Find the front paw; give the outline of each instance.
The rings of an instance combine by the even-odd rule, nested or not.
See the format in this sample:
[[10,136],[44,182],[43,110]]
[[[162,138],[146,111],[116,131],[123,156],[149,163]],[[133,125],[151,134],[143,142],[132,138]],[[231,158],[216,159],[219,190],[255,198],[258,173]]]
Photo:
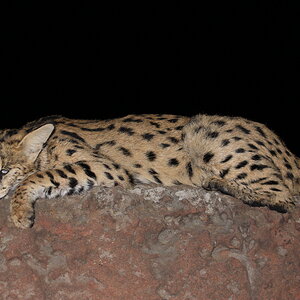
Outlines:
[[32,227],[34,223],[34,220],[35,216],[33,207],[29,204],[20,204],[19,202],[13,201],[12,200],[11,207],[11,218],[16,227],[22,228],[24,229]]

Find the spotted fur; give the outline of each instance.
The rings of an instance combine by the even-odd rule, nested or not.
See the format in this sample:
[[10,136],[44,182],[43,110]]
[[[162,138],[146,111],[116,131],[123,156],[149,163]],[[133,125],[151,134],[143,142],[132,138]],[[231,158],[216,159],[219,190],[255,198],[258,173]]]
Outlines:
[[129,188],[137,182],[162,184],[166,186],[184,184],[218,190],[232,195],[252,205],[266,205],[283,213],[294,206],[293,195],[299,194],[299,159],[290,152],[279,138],[265,126],[245,119],[216,116],[198,115],[191,119],[186,117],[170,115],[131,115],[122,118],[102,121],[74,120],[56,116],[46,117],[30,123],[17,130],[8,129],[0,132],[0,198],[13,191],[11,199],[11,217],[16,226],[23,228],[32,227],[34,220],[34,205],[37,199],[44,197],[50,198],[87,191],[94,186],[100,185],[108,187],[119,185]]

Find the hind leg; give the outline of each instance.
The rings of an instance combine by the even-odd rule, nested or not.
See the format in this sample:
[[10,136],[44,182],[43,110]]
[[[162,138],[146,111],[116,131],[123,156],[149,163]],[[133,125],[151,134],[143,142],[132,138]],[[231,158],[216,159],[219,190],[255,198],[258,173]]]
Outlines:
[[267,206],[271,209],[279,212],[284,213],[290,210],[295,207],[294,199],[287,188],[281,185],[281,189],[277,188],[272,188],[276,190],[266,190],[259,188],[251,188],[244,184],[234,180],[227,180],[220,178],[215,177],[211,177],[206,179],[203,183],[203,187],[210,190],[216,190],[240,199],[244,202],[252,206]]

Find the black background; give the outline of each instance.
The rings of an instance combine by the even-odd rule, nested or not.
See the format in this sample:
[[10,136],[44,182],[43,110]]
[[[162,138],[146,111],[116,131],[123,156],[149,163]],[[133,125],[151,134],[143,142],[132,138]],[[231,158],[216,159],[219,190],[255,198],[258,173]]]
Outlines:
[[266,124],[282,136],[291,150],[299,154],[298,131],[299,110],[297,104],[299,97],[299,48],[297,43],[299,36],[298,9],[286,1],[278,2],[254,1],[223,1],[197,5],[191,6],[185,0],[182,4],[142,1],[132,4],[125,2],[93,5],[86,1],[77,1],[56,3],[43,1],[38,3],[26,1],[14,2],[0,9],[1,29],[1,121],[0,128],[14,128],[41,116],[59,114],[74,118],[104,119],[116,117],[131,113],[170,113],[188,115],[202,113],[243,116]]

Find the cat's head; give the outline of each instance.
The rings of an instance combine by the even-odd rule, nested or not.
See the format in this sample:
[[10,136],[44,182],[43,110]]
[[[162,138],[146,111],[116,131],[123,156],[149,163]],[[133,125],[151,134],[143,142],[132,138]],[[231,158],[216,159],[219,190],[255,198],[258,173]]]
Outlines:
[[34,163],[43,148],[45,142],[47,141],[54,129],[53,124],[46,124],[28,133],[24,130],[16,131],[6,130],[1,133],[0,144],[0,198],[4,197],[11,190],[15,189],[20,183],[25,178],[33,172],[34,168]]

